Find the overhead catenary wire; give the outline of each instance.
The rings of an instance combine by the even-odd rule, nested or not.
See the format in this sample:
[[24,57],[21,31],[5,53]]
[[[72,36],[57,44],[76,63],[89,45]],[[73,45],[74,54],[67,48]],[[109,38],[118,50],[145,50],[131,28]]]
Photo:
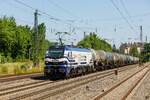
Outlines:
[[[145,13],[141,14],[139,14],[131,16],[127,10],[124,3],[121,4],[123,4],[125,9],[126,9],[126,13],[127,12],[129,16],[127,17],[128,19],[130,15],[131,18],[141,17],[148,16],[150,15],[150,12]],[[13,0],[16,2],[29,8],[35,11],[37,9],[19,0]],[[38,11],[44,13],[42,14],[46,14],[49,18],[50,16],[52,20],[59,21],[60,19],[61,18],[56,18],[49,14],[45,12],[38,9]],[[108,20],[119,20],[123,18],[117,17],[119,18],[115,17],[117,18],[102,19],[98,19],[94,21],[103,20],[101,21]],[[80,21],[81,23],[81,20],[79,19],[73,21]],[[67,20],[65,20],[69,22],[74,20]],[[121,2],[123,1],[121,0],[120,0]],[[61,6],[60,8],[62,8]],[[82,21],[84,21],[83,19]],[[55,4],[56,4],[56,3],[55,2]],[[57,5],[58,5],[58,4],[57,3]],[[66,12],[67,14],[67,11]],[[68,10],[68,12],[69,12],[69,11]],[[92,19],[92,21],[93,21],[93,20]]]
[[[76,19],[66,20],[70,22],[70,27],[72,23],[77,22],[78,22],[78,16],[77,16],[73,13],[69,11],[69,10],[64,8],[57,3],[56,0],[54,3],[54,0],[48,0],[49,3],[52,4],[58,8],[59,8],[64,12],[74,18]],[[80,23],[81,23],[81,22],[80,21]],[[82,23],[83,23],[83,22],[82,21]]]
[[[132,20],[132,18],[128,10],[125,5],[123,0],[120,0],[120,2],[125,12],[132,23],[136,23]],[[136,26],[135,24],[134,26]]]
[[[93,21],[99,22],[97,21],[104,22],[111,21],[122,20],[124,18],[120,17],[111,17],[113,18],[108,18],[94,19],[89,19],[89,22],[95,22]],[[146,12],[148,13],[138,14],[130,16],[130,18],[134,18],[135,20],[135,18],[144,17],[150,16],[150,12]],[[79,19],[74,21],[78,22],[82,22],[81,23],[88,21],[86,19],[82,20],[84,19],[81,20]],[[127,18],[129,18],[128,15]]]
[[74,18],[75,18],[79,17],[77,16],[71,12],[67,9],[64,8],[57,3],[56,4],[56,0],[55,2],[52,0],[46,0],[50,3],[48,4],[52,4],[58,8],[59,8],[64,12]]
[[[28,21],[24,19],[16,17],[12,17],[16,19],[18,19],[16,20],[26,23],[24,24],[28,24],[32,25],[34,23],[29,21]],[[6,17],[6,15],[4,14],[0,14],[0,18]]]
[[115,4],[113,0],[110,0],[110,1],[119,13],[121,16],[129,26],[134,33],[135,31],[133,27],[126,17],[124,15],[117,5]]
[[[69,25],[70,23],[70,27],[72,23],[77,22],[78,22],[78,16],[77,16],[71,12],[67,9],[66,9],[59,5],[60,4],[53,0],[46,0],[51,4],[52,4],[58,8],[59,8],[64,12],[72,17],[73,19],[69,20],[66,20],[70,22]],[[74,18],[75,18],[76,19],[74,19]],[[81,23],[81,22],[80,21],[80,23]],[[82,23],[83,23],[83,22],[82,21]],[[74,28],[75,28],[75,27],[74,26]]]
[[[36,10],[36,8],[30,6],[30,5],[26,4],[23,2],[18,0],[14,0],[16,2],[34,11]],[[48,18],[50,18],[51,19],[50,22],[54,22],[55,21],[55,22],[58,21],[58,19],[54,18],[46,13],[40,10],[38,10],[39,12],[43,14],[47,14]],[[24,23],[33,24],[33,22],[28,22],[24,20],[19,18],[17,18],[15,17],[15,19],[19,20],[19,21],[23,21]],[[19,7],[16,6],[13,6],[18,9],[19,8],[20,9]],[[6,2],[9,3],[11,6],[12,4],[10,4],[10,2]],[[5,15],[4,16],[5,16]],[[50,17],[51,17],[51,18]]]
[[59,18],[54,17],[46,12],[43,11],[36,8],[32,7],[29,5],[19,0],[13,0],[16,2],[22,5],[35,11],[36,10],[38,10],[40,14],[44,14],[45,15],[50,19],[54,21],[57,21],[70,26],[72,22],[73,23],[75,20],[71,20],[73,19],[69,20],[71,19],[63,20]]
[[[13,0],[18,3],[31,9],[34,11],[37,10],[36,8],[32,7],[29,5],[23,2],[18,0]],[[38,9],[38,11],[42,13],[42,14],[46,14],[48,16],[52,18],[50,19],[54,19],[52,16]]]
[[[38,9],[38,11],[42,14],[46,15],[48,17],[52,20],[57,21],[61,21],[61,22],[65,21],[59,18],[54,17],[51,15],[45,12]],[[13,0],[16,2],[31,9],[35,11],[37,9],[33,7],[27,4],[26,4],[23,2],[19,0]],[[141,14],[140,14],[132,16],[129,16],[134,18],[136,17],[138,17],[149,16],[150,14],[150,12],[147,13]],[[69,22],[76,21],[80,21],[81,23],[81,20],[79,19],[75,19],[77,20],[64,20]],[[117,20],[121,18],[110,18],[111,21],[112,20]],[[109,20],[109,19],[100,19],[103,20]],[[116,8],[120,10],[118,7]],[[112,0],[113,4],[114,4],[114,3]],[[120,13],[124,14],[122,12]],[[121,17],[124,19],[122,16]],[[119,10],[119,12],[120,12],[120,11]],[[124,16],[125,15],[123,15],[123,16]],[[126,18],[125,17],[125,19],[126,19]],[[99,19],[98,18],[98,20],[99,20]],[[82,19],[82,21],[83,21],[83,20]],[[96,21],[97,21],[97,20],[96,19]]]
[[[39,12],[41,12],[39,13],[47,16],[44,16],[50,19],[50,21],[54,21],[52,22],[56,21],[54,22],[60,22],[69,26],[71,25],[72,21],[76,21],[74,22],[80,21],[80,19],[72,20],[66,20],[54,17],[46,12],[43,11],[38,9]],[[35,11],[37,9],[25,3],[20,0],[13,0],[16,2],[22,5]],[[125,15],[121,16],[127,23],[132,30],[135,31],[132,25],[128,20],[126,17],[122,17]],[[145,16],[150,15],[150,13],[144,13],[146,14],[141,14],[133,16],[130,17],[132,17]],[[118,8],[117,8],[117,9],[121,10]],[[120,12],[123,14],[121,11]],[[80,23],[82,23],[81,21]],[[66,11],[66,13],[67,13],[67,12]]]
[[125,12],[128,16],[130,19],[131,17],[131,16],[126,7],[123,0],[120,0],[120,2]]
[[[29,6],[31,5],[26,4],[23,2],[19,0],[13,0],[16,2],[22,5],[35,11],[36,10],[37,10],[41,13],[39,14],[44,14],[45,15],[50,19],[55,21],[64,22],[66,23],[65,21],[59,18],[54,17],[51,15],[43,11],[36,8]],[[68,20],[68,22],[69,22],[69,21]],[[69,23],[67,23],[67,24],[68,24]]]
[[14,19],[17,19],[19,21],[24,22],[24,23],[29,25],[33,25],[33,22],[30,22],[26,20],[14,17],[16,18]]

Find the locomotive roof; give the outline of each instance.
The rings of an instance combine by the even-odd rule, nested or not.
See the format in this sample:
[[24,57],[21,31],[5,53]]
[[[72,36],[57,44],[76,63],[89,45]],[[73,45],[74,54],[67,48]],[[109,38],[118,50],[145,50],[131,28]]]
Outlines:
[[73,46],[67,45],[63,46],[65,47],[65,50],[77,51],[84,52],[91,52],[90,49],[86,48],[80,48]]
[[60,49],[58,48],[62,49],[63,48],[65,50],[75,51],[86,52],[90,52],[90,49],[86,48],[81,48],[70,45],[62,45],[64,46],[60,45],[54,45],[56,46],[52,46],[48,49],[55,48],[57,48]]

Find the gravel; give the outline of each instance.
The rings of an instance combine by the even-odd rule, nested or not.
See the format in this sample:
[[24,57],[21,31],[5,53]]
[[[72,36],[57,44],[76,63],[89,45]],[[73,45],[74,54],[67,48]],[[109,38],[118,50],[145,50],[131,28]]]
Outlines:
[[126,99],[129,100],[150,100],[150,71],[140,83],[133,91],[132,95],[128,98]]
[[35,80],[28,78],[27,79],[15,80],[16,81],[6,82],[0,83],[0,90],[3,89],[11,87],[13,87],[17,86],[31,83],[40,81],[42,80]]
[[[97,80],[81,86],[68,91],[57,95],[49,98],[46,99],[48,100],[89,100],[93,99],[93,97],[104,92],[106,90],[111,86],[117,82],[121,81],[124,78],[132,74],[138,70],[139,70],[139,67],[135,67],[135,68],[121,72],[118,75],[118,76],[113,75],[108,77],[106,77],[102,79]],[[108,100],[110,100],[109,98]]]
[[144,76],[144,73],[149,69],[147,68],[145,69],[141,72],[137,74],[122,84],[118,87],[116,88],[108,94],[101,99],[102,100],[111,100],[109,99],[116,100],[121,100],[121,99],[129,90],[133,85],[134,87],[134,85],[143,74]]
[[[47,100],[90,100],[97,95],[102,93],[106,90],[111,86],[117,82],[121,81],[121,80],[137,71],[141,67],[136,67],[129,70],[124,70],[126,71],[120,72],[119,71],[118,76],[114,75],[106,77],[102,79],[98,79],[95,81],[89,83],[85,85],[80,86],[76,88],[69,90],[54,96],[47,98]],[[34,88],[33,88],[26,90],[11,94],[10,94],[0,97],[0,99],[4,99],[6,100],[15,97],[20,96],[24,94],[29,94],[33,92],[48,88],[49,87],[51,87],[55,85],[59,85],[59,84],[67,82],[78,79],[82,79],[82,76],[80,77],[74,78],[67,80],[61,80],[57,82],[52,83],[45,85]],[[40,81],[42,80],[25,79],[21,80],[23,81],[19,80],[15,81],[11,84],[9,81],[7,84],[3,83],[0,83],[0,89],[8,87],[16,86],[18,85],[30,83],[31,82]],[[26,98],[26,100],[33,99],[39,97],[48,93],[50,91],[46,91],[48,92],[41,93],[32,97]],[[97,73],[92,73],[94,74],[91,74],[84,76],[83,77],[89,76]],[[132,65],[130,66],[134,66],[136,65]]]

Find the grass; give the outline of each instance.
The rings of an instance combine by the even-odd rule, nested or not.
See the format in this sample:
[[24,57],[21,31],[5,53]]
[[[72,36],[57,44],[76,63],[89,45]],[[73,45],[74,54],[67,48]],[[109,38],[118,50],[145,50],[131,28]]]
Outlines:
[[43,72],[43,70],[44,62],[40,62],[40,67],[33,67],[33,63],[30,61],[28,62],[20,62],[10,63],[0,64],[0,76],[9,75],[15,75],[28,73]]

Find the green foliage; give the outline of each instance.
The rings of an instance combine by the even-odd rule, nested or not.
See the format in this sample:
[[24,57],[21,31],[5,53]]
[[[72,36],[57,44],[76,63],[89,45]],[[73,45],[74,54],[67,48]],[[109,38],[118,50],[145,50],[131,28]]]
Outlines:
[[150,43],[145,43],[144,46],[144,51],[146,52],[150,52]]
[[14,38],[13,37],[15,33],[16,27],[16,23],[14,18],[13,17],[9,17],[9,18],[5,16],[2,18],[0,18],[0,39],[1,37],[0,42],[0,49],[1,47],[0,52],[3,52],[6,57],[7,53],[11,52],[11,47],[13,43],[13,41],[16,39]]
[[27,64],[23,64],[19,66],[15,66],[14,68],[14,72],[13,72],[16,76],[17,74],[30,73],[28,71],[30,70],[30,66]]
[[2,66],[1,69],[1,73],[6,74],[8,73],[8,67],[4,66]]
[[145,43],[144,46],[144,50],[142,54],[142,57],[141,57],[144,62],[150,61],[150,43]]
[[39,47],[40,51],[39,56],[40,59],[44,57],[45,52],[47,48],[45,48],[45,42],[46,40],[45,39],[46,27],[44,23],[40,24],[38,28],[39,28],[38,32],[39,31],[38,35],[39,33]]
[[77,46],[81,47],[90,48],[97,50],[101,49],[102,50],[108,51],[112,51],[112,49],[111,45],[104,40],[100,38],[94,33],[90,33],[90,35],[87,35],[84,39],[79,42],[78,42]]
[[31,67],[31,65],[26,63],[24,64],[19,65],[21,66],[16,66],[15,65],[13,74],[17,75],[18,74],[30,73],[41,72],[43,71],[43,66],[42,68],[43,64],[42,66],[40,62],[40,67]]
[[12,74],[10,75],[16,74],[14,75],[18,74],[31,73],[38,72],[42,72],[43,70],[44,62],[43,61],[41,62],[40,60],[39,66],[41,67],[32,67],[33,65],[31,64],[34,64],[30,61],[26,61],[28,62],[18,62],[10,63],[0,64],[0,76],[3,75]]
[[19,66],[16,66],[14,69],[14,73],[15,75],[23,73],[22,72],[22,71]]
[[[35,34],[32,27],[27,26],[29,25],[22,26],[24,25],[17,25],[15,19],[13,17],[9,17],[3,16],[5,17],[0,18],[0,55],[1,53],[0,61],[1,63],[6,62],[20,61],[24,61],[24,60],[29,58],[30,57],[28,56],[33,57],[33,52],[32,54],[31,49],[34,49],[35,43],[33,43],[35,36]],[[43,54],[44,56],[45,51],[48,46],[46,45],[49,45],[49,41],[45,39],[45,37],[46,27],[44,23],[43,23],[38,26],[38,30],[39,38],[38,37],[39,43],[39,55],[38,55],[40,59],[44,57]]]
[[30,68],[30,65],[26,64],[24,64],[20,66],[20,68],[23,72],[27,72]]
[[130,51],[130,55],[137,57],[139,56],[139,54],[137,48],[138,47],[132,47]]
[[27,56],[28,50],[28,45],[32,44],[31,43],[31,31],[29,27],[30,26],[23,26],[19,25],[21,26],[17,26],[16,31],[14,35],[14,39],[13,43],[11,47],[12,49],[11,53],[13,54],[11,55],[13,59],[18,59],[16,60],[20,59],[24,59],[27,58],[28,54]]

